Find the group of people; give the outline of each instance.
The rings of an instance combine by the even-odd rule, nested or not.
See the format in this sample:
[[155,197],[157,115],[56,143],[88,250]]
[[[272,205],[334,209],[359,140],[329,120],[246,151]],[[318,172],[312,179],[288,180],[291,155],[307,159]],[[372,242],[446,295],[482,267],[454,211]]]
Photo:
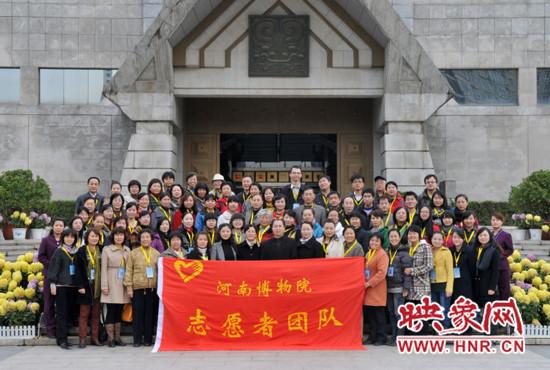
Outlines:
[[[64,220],[55,219],[51,233],[41,242],[38,259],[44,264],[47,280],[44,291],[44,311],[48,336],[55,337],[62,348],[68,348],[67,329],[78,315],[80,347],[85,347],[90,322],[92,345],[103,345],[99,337],[99,320],[106,305],[105,327],[108,346],[124,346],[120,334],[123,311],[132,304],[133,346],[151,345],[158,307],[157,285],[157,262],[160,257],[226,261],[361,257],[365,262],[365,282],[364,319],[367,330],[364,343],[395,345],[397,335],[404,334],[397,327],[398,307],[405,302],[419,303],[423,296],[430,296],[448,311],[451,304],[460,296],[471,298],[482,307],[489,301],[508,298],[510,294],[510,273],[506,258],[514,252],[511,236],[502,229],[504,217],[496,212],[491,218],[491,228],[479,227],[475,214],[469,208],[466,194],[456,195],[453,209],[440,189],[437,177],[432,174],[424,177],[425,188],[420,195],[410,191],[401,194],[396,183],[377,175],[373,188],[366,188],[365,178],[358,174],[351,176],[351,191],[344,195],[332,190],[330,176],[321,176],[317,189],[303,185],[301,169],[296,166],[289,170],[290,183],[279,189],[263,187],[248,177],[243,178],[240,193],[220,174],[215,175],[210,186],[199,182],[195,173],[187,174],[184,185],[176,184],[173,172],[165,172],[161,179],[151,179],[144,190],[138,180],[128,182],[128,195],[123,195],[121,183],[113,182],[107,198],[99,194],[100,178],[88,178],[88,192],[77,198],[75,217],[66,224]],[[451,322],[447,316],[442,324],[448,328]],[[391,329],[391,338],[387,341],[388,322]]]

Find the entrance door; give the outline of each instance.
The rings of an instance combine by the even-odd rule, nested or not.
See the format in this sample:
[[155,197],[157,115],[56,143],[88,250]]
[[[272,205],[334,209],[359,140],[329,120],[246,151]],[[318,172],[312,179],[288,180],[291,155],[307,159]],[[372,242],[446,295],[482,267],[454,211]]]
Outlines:
[[184,150],[185,154],[184,159],[184,167],[187,172],[193,172],[197,173],[198,180],[207,184],[210,184],[213,176],[218,170],[219,146],[218,134],[186,134],[185,137]]
[[337,187],[337,134],[281,134],[270,133],[266,134],[220,134],[220,172],[239,186],[243,176],[251,176],[253,180],[267,186],[277,188],[289,183],[288,172],[293,165],[301,166],[303,175],[302,181],[308,185],[317,186],[318,179],[323,174],[327,174],[332,177],[333,187]]

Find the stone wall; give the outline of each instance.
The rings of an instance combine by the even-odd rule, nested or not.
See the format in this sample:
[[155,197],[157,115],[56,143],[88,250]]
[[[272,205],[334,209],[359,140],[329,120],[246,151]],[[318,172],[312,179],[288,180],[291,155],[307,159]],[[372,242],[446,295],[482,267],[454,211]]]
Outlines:
[[111,179],[119,179],[130,136],[135,130],[135,124],[122,116],[119,109],[105,100],[98,105],[48,105],[39,103],[39,68],[98,68],[117,69],[143,34],[144,0],[0,0],[0,67],[19,67],[21,71],[21,91],[20,104],[0,104],[0,171],[17,168],[27,168],[46,179],[51,186],[54,199],[71,199],[84,191],[86,178],[91,175],[97,175],[104,179],[104,190],[108,188]]
[[550,66],[550,30],[545,27],[550,24],[550,0],[392,0],[393,6],[404,19],[438,68],[518,68],[518,106],[459,106],[453,101],[446,104],[426,125],[426,132],[436,172],[443,179],[456,181],[456,191],[468,193],[473,199],[505,200],[510,188],[534,170],[550,168],[547,159],[550,155],[550,147],[546,143],[550,130],[548,117],[550,106],[537,105],[536,86],[536,68]]

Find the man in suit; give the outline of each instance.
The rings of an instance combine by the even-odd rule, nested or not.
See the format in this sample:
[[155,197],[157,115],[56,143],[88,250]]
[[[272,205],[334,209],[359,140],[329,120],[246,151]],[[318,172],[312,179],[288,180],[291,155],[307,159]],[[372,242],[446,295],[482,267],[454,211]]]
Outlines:
[[295,209],[304,203],[302,197],[304,189],[304,185],[301,183],[302,175],[301,168],[298,166],[292,166],[289,172],[290,184],[286,185],[281,189],[280,193],[285,196],[286,200],[286,209]]
[[94,198],[96,205],[96,211],[100,209],[104,202],[104,196],[100,195],[98,192],[100,185],[100,180],[97,176],[92,176],[87,179],[88,192],[81,195],[76,199],[75,210],[75,214],[77,214],[83,205],[84,201],[88,196]]
[[313,187],[306,187],[303,192],[302,198],[304,203],[295,209],[296,217],[298,223],[300,224],[302,220],[302,214],[304,210],[308,208],[313,210],[316,222],[320,225],[323,226],[326,219],[326,209],[323,207],[315,203],[315,193]]

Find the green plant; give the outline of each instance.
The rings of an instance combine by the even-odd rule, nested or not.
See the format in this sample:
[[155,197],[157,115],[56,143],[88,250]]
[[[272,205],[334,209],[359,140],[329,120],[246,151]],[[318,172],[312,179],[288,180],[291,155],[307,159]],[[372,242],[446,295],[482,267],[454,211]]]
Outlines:
[[505,225],[513,225],[512,215],[514,211],[508,202],[482,201],[470,201],[468,206],[475,214],[479,221],[480,225],[490,225],[491,217],[493,213],[498,212],[502,213],[505,218]]
[[550,219],[550,171],[540,170],[533,173],[527,177],[518,185],[512,187],[509,198],[510,204],[515,211],[536,214],[541,216],[543,220]]
[[49,187],[45,180],[39,177],[34,178],[31,170],[12,170],[4,172],[0,176],[0,209],[5,214],[10,214],[16,210],[24,210],[35,209],[39,211],[45,211],[49,204],[51,196],[51,192]]
[[53,218],[61,218],[68,222],[74,215],[75,201],[64,201],[59,200],[53,201],[48,205],[47,213]]

